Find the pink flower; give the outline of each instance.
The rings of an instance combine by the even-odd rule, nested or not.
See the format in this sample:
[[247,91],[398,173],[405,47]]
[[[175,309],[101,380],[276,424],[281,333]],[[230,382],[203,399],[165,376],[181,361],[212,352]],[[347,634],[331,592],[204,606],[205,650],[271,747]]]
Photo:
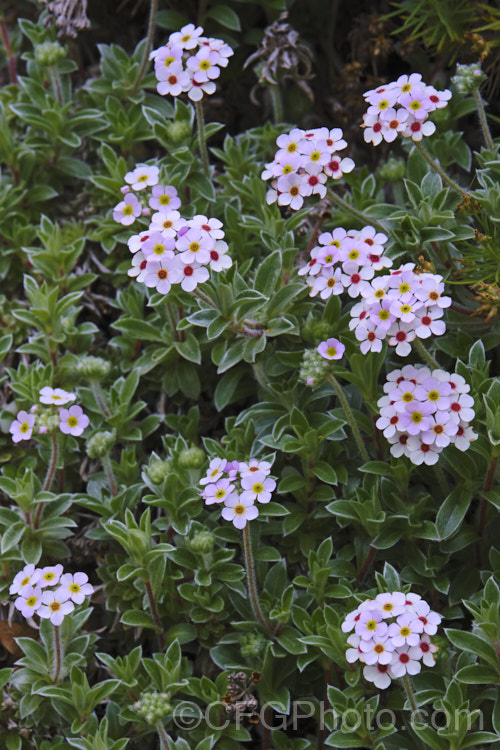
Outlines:
[[414,675],[418,674],[421,670],[421,662],[414,658],[410,652],[412,650],[408,648],[407,650],[398,650],[393,653],[393,661],[390,666],[390,672],[392,676],[396,678],[403,677],[405,674]]
[[60,430],[65,434],[70,434],[74,436],[78,436],[82,434],[84,430],[89,424],[89,420],[88,416],[84,414],[82,408],[79,406],[75,405],[67,409],[61,409],[59,412],[60,421],[59,426]]
[[170,186],[163,187],[156,184],[152,189],[152,196],[149,201],[149,206],[155,210],[164,212],[174,210],[180,207],[181,202],[178,196],[177,191],[174,187]]
[[47,566],[42,569],[38,585],[42,588],[49,586],[57,585],[63,572],[63,567],[61,564],[57,564],[54,566]]
[[272,493],[276,486],[276,482],[274,479],[267,477],[264,472],[257,472],[241,478],[241,485],[244,491],[239,498],[245,500],[256,500],[262,503],[268,503],[271,499]]
[[124,200],[115,206],[113,210],[113,219],[117,222],[125,226],[129,226],[134,222],[136,218],[140,216],[142,212],[142,208],[136,196],[132,193],[125,195]]
[[60,626],[65,616],[74,610],[74,604],[70,601],[68,601],[69,597],[68,593],[62,587],[54,591],[44,591],[42,595],[42,604],[37,613],[42,619],[50,619],[53,625]]
[[22,595],[15,600],[14,605],[17,610],[26,618],[30,617],[42,606],[42,590],[39,586],[34,587],[30,586],[23,589]]
[[324,358],[330,360],[336,360],[341,359],[343,355],[345,350],[345,346],[341,342],[335,338],[329,338],[326,342],[321,342],[317,348],[318,353]]
[[206,477],[200,480],[199,482],[202,486],[213,482],[217,482],[221,478],[224,471],[225,471],[226,459],[224,458],[213,458],[210,462],[208,471]]
[[253,504],[253,500],[248,499],[240,496],[235,495],[227,499],[225,506],[222,510],[221,514],[224,519],[228,521],[232,521],[235,527],[239,529],[243,529],[249,520],[254,520],[258,515],[258,508]]
[[48,386],[44,386],[39,393],[39,399],[42,404],[55,404],[60,406],[76,399],[76,395],[59,388],[54,389]]
[[372,666],[368,665],[363,668],[363,675],[366,680],[375,684],[376,687],[380,689],[386,689],[391,683],[391,678],[389,675],[389,665],[381,664],[376,664]]
[[15,444],[23,440],[27,440],[31,438],[35,421],[35,414],[29,414],[25,411],[19,411],[16,417],[16,420],[12,422],[9,428],[9,431],[12,435],[12,439]]
[[94,591],[93,586],[88,581],[88,576],[83,572],[77,572],[74,574],[64,574],[60,580],[60,589],[56,590],[62,592],[76,604],[82,604],[86,596],[91,596]]
[[226,502],[228,498],[232,497],[233,495],[237,497],[234,485],[230,483],[230,479],[222,478],[212,484],[208,484],[205,489],[204,494],[205,501],[207,505]]
[[11,595],[19,593],[24,596],[25,592],[36,585],[39,580],[42,571],[33,564],[28,564],[20,571],[16,575],[9,589],[9,594]]
[[159,172],[159,168],[155,166],[151,166],[144,164],[138,164],[136,168],[125,175],[125,182],[132,186],[132,190],[141,190],[149,186],[155,186],[158,182]]

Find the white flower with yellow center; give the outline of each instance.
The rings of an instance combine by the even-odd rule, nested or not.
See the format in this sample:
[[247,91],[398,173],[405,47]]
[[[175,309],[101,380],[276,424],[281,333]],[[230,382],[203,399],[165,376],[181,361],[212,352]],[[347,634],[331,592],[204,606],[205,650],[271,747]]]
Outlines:
[[232,521],[235,527],[242,530],[246,525],[248,521],[257,518],[258,514],[258,510],[251,499],[243,497],[244,493],[240,496],[235,495],[227,499],[225,506],[222,510],[221,514],[224,519],[228,521]]

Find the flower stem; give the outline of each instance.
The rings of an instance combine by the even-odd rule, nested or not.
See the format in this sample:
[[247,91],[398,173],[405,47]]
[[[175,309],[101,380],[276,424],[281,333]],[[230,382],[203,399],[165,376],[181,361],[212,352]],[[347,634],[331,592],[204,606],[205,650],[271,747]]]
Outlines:
[[478,87],[475,87],[472,91],[483,135],[488,150],[493,151],[495,147],[493,141],[490,130],[488,125],[487,118],[482,98]]
[[387,233],[388,229],[377,220],[366,215],[352,206],[331,190],[328,190],[328,195],[332,201],[338,205],[341,208],[354,216],[365,224],[373,226],[383,233]]
[[101,410],[104,416],[107,418],[111,416],[111,413],[105,401],[102,389],[100,384],[98,380],[92,379],[90,381],[91,389],[95,399],[96,403]]
[[145,582],[145,586],[148,599],[153,620],[155,624],[158,629],[157,635],[159,647],[162,652],[164,650],[165,644],[163,629],[161,621],[159,615],[151,583],[148,579]]
[[210,177],[210,172],[206,142],[203,110],[201,100],[195,102],[195,108],[196,114],[198,135],[201,158],[202,159],[203,169],[207,177]]
[[5,54],[7,59],[9,72],[10,82],[13,84],[17,84],[16,62],[16,56],[12,52],[12,51],[6,25],[2,15],[0,18],[0,31],[3,41],[5,49]]
[[273,84],[269,86],[269,91],[271,102],[274,122],[275,124],[283,122],[283,113],[282,98],[280,88],[278,84]]
[[143,55],[140,68],[132,89],[133,94],[139,87],[142,80],[143,79],[148,62],[152,44],[157,12],[158,0],[151,0],[150,5],[150,11],[147,34],[146,41],[146,46]]
[[460,187],[455,181],[451,179],[441,167],[430,155],[421,142],[415,140],[414,144],[417,149],[429,164],[449,187],[450,187],[461,195],[462,195],[466,192],[464,188]]
[[193,291],[194,294],[208,305],[214,309],[218,309],[216,304],[206,295],[202,292],[196,287]]
[[[50,491],[57,466],[59,451],[58,436],[57,429],[54,429],[51,434],[51,457],[42,488],[42,491],[46,492]],[[43,511],[44,503],[40,502],[37,506],[33,522],[33,528],[38,529]]]
[[413,690],[410,679],[406,673],[402,678],[402,680],[405,692],[412,711],[412,715],[418,716],[418,708]]
[[54,625],[53,628],[54,660],[51,676],[53,682],[55,683],[59,682],[62,664],[63,653],[59,626]]
[[53,430],[51,436],[51,445],[52,449],[50,462],[47,471],[43,485],[42,491],[49,491],[52,484],[53,479],[57,465],[59,451],[58,438],[57,430]]
[[414,343],[416,348],[422,357],[432,369],[439,369],[439,364],[436,360],[426,349],[418,337],[414,339]]
[[355,439],[364,461],[367,462],[370,460],[367,450],[363,442],[360,432],[356,423],[351,409],[340,385],[340,384],[330,371],[327,376],[327,378],[332,385],[341,403],[353,433]]
[[111,461],[109,455],[101,456],[101,461],[106,475],[110,491],[113,497],[116,497],[118,493],[118,490],[112,466]]
[[168,736],[164,727],[161,721],[156,722],[156,728],[160,739],[162,750],[171,750]]
[[255,616],[258,621],[266,630],[272,636],[272,631],[270,626],[263,614],[260,606],[255,566],[251,546],[249,525],[248,522],[243,529],[243,547],[247,577],[248,587],[251,605]]

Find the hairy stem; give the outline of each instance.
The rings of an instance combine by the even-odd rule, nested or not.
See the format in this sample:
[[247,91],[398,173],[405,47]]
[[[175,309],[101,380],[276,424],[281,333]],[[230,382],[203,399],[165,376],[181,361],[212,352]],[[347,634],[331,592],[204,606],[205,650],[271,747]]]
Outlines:
[[478,87],[473,89],[473,95],[484,139],[488,150],[493,151],[495,147],[493,141],[489,127],[483,101]]
[[439,369],[440,366],[436,359],[429,353],[422,343],[418,337],[413,340],[416,348],[422,357],[432,369]]
[[157,633],[158,642],[160,650],[163,651],[165,646],[163,627],[160,619],[151,583],[148,579],[145,582],[145,586],[148,599],[153,620],[157,628],[159,629]]
[[[59,446],[57,429],[54,429],[51,434],[51,456],[42,488],[42,491],[46,492],[50,491],[54,477],[56,471],[59,453]],[[43,511],[44,503],[39,502],[34,517],[33,528],[38,529],[40,522]]]
[[63,653],[59,626],[53,625],[53,635],[54,657],[53,666],[51,676],[52,681],[55,683],[59,682],[61,672]]
[[146,44],[143,55],[140,68],[132,89],[132,93],[136,92],[144,76],[145,72],[147,66],[152,45],[156,19],[158,0],[151,0],[150,5],[150,11],[147,34],[146,40]]
[[450,178],[437,162],[432,158],[421,142],[415,140],[414,144],[417,149],[437,174],[439,174],[443,181],[450,187],[461,195],[463,195],[465,191],[460,185]]
[[268,91],[269,91],[273,114],[273,118],[275,124],[283,122],[283,111],[281,91],[278,84],[274,84],[269,86]]
[[414,715],[416,720],[418,716],[418,708],[413,690],[409,676],[406,674],[402,676],[402,680],[405,692],[412,711],[412,719]]
[[362,583],[372,563],[376,553],[377,549],[370,545],[368,553],[361,569],[358,575],[358,582]]
[[258,621],[266,630],[269,634],[273,634],[270,626],[263,614],[260,606],[255,566],[251,546],[249,525],[248,521],[243,530],[243,547],[247,577],[248,587],[251,605],[255,616]]
[[91,379],[90,382],[91,389],[95,399],[96,403],[101,410],[104,416],[107,418],[111,416],[111,413],[105,401],[103,392],[99,381],[95,379]]
[[327,378],[333,387],[340,401],[352,430],[355,439],[364,461],[367,462],[370,460],[367,450],[363,442],[360,432],[356,423],[351,409],[340,385],[336,378],[329,371]]
[[3,17],[0,17],[0,31],[3,41],[8,65],[10,82],[13,84],[17,84],[16,57],[12,51],[5,21]]
[[197,288],[199,287],[195,287],[193,291],[194,294],[208,305],[214,309],[218,309],[216,304],[206,295]]
[[161,721],[156,722],[156,728],[160,739],[162,750],[171,750],[168,736],[164,727]]
[[111,493],[113,497],[116,497],[118,493],[118,489],[111,462],[109,455],[101,456],[101,461],[105,472],[109,487]]
[[195,102],[195,107],[197,123],[198,136],[200,152],[204,171],[207,177],[210,177],[210,172],[206,142],[203,109],[201,100]]
[[366,215],[352,206],[331,190],[328,190],[328,195],[331,200],[344,210],[350,213],[358,219],[366,224],[374,227],[384,234],[388,234],[388,229],[382,225],[379,221]]

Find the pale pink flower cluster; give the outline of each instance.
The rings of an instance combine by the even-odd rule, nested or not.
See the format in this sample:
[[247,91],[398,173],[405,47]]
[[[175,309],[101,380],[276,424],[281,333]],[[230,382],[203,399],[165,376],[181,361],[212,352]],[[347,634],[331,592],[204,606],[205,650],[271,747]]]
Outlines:
[[301,208],[305,197],[316,194],[322,199],[326,194],[326,182],[328,177],[339,179],[345,173],[351,172],[355,165],[352,159],[339,156],[338,152],[346,148],[348,143],[343,139],[342,129],[337,128],[330,130],[325,127],[307,131],[296,128],[289,133],[280,135],[276,141],[278,148],[273,161],[266,164],[266,168],[260,177],[265,180],[271,179],[272,188],[267,192],[266,199],[268,204],[276,202],[281,206],[288,206],[295,211]]
[[236,528],[243,529],[246,525],[247,521],[255,519],[258,515],[258,509],[254,502],[268,503],[276,486],[276,481],[270,477],[271,466],[270,462],[251,459],[247,462],[235,461],[228,461],[224,458],[215,458],[210,461],[209,468],[205,477],[199,481],[203,488],[201,496],[205,501],[206,505],[219,504],[223,505],[221,514],[224,519],[232,522]]
[[391,445],[391,453],[396,457],[407,456],[413,464],[434,465],[438,460],[438,454],[451,443],[464,452],[477,437],[469,424],[475,417],[473,398],[468,394],[470,387],[461,375],[448,373],[440,369],[432,371],[425,366],[417,367],[406,365],[400,370],[395,370],[388,374],[384,389],[385,395],[377,403],[381,413],[376,425],[383,433]]
[[76,604],[82,604],[87,596],[91,595],[94,591],[93,587],[88,581],[88,577],[84,572],[68,573],[63,573],[63,566],[59,564],[42,568],[36,568],[34,564],[28,564],[15,577],[8,592],[12,595],[18,595],[14,604],[24,617],[28,618],[36,614],[43,619],[49,619],[55,625],[60,625],[66,615],[73,611]]
[[[59,419],[58,428],[65,434],[80,436],[89,423],[89,418],[78,405],[73,405],[66,409],[61,408],[58,413]],[[14,443],[30,439],[36,426],[37,414],[40,408],[36,405],[31,408],[30,413],[23,410],[18,413],[15,420],[11,424],[9,429]],[[45,405],[62,406],[76,399],[76,395],[59,388],[54,389],[46,385],[40,391],[40,402]],[[38,428],[39,434],[46,434],[47,426],[43,424],[43,416],[42,414]]]
[[418,674],[422,664],[431,667],[435,664],[434,654],[439,650],[429,637],[435,635],[442,618],[418,595],[411,593],[394,592],[378,594],[374,600],[366,600],[356,609],[348,614],[341,626],[344,633],[352,633],[347,640],[349,647],[346,653],[346,660],[351,663],[358,661],[365,665],[363,669],[363,676],[381,690],[389,687],[392,679]]
[[364,288],[369,288],[376,271],[392,266],[392,260],[384,255],[384,244],[388,237],[371,226],[366,226],[360,231],[351,229],[347,231],[340,226],[331,232],[323,232],[318,239],[318,245],[311,250],[309,262],[299,270],[298,275],[306,275],[306,281],[311,290],[310,296],[319,296],[323,299],[327,299],[331,296],[341,294],[345,289],[351,298],[358,297]]
[[443,277],[437,274],[415,272],[415,264],[408,263],[389,274],[377,277],[361,288],[362,301],[354,305],[351,310],[350,330],[354,330],[357,340],[361,342],[360,349],[364,355],[369,351],[381,352],[383,340],[387,338],[389,346],[393,346],[397,355],[404,357],[411,353],[411,343],[416,337],[426,339],[432,335],[443,335],[447,327],[443,321],[444,309],[451,305],[451,297],[443,296],[444,286]]
[[192,24],[188,24],[179,31],[171,34],[167,43],[152,52],[149,58],[154,60],[155,74],[158,81],[157,90],[160,95],[178,96],[184,92],[193,101],[200,101],[204,94],[214,94],[216,87],[214,82],[220,75],[220,68],[228,66],[228,58],[234,54],[233,50],[228,44],[221,40],[202,36],[204,29],[200,26],[196,27]]
[[183,219],[176,209],[165,213],[159,212],[154,215],[149,229],[131,237],[128,242],[129,248],[134,255],[128,275],[150,288],[154,288],[161,294],[168,294],[173,284],[179,284],[184,291],[191,292],[200,284],[208,280],[210,271],[219,272],[230,267],[233,263],[228,253],[228,244],[223,240],[224,234],[220,220],[196,214],[192,219]]
[[[124,179],[126,184],[120,189],[125,198],[113,208],[113,220],[125,226],[129,226],[142,216],[150,216],[151,210],[158,211],[164,211],[177,208],[181,205],[175,188],[168,186],[164,187],[159,185],[159,169],[156,165],[138,164],[135,168],[127,173]],[[144,192],[149,187],[150,191]]]
[[421,141],[423,136],[430,136],[436,129],[434,123],[428,120],[429,114],[435,110],[444,108],[451,97],[451,92],[447,89],[439,91],[423,82],[420,74],[415,73],[410,75],[402,75],[395,81],[366,92],[364,96],[369,106],[363,117],[364,141],[377,145],[383,141],[393,142],[399,133],[404,137],[409,137],[416,141]]

